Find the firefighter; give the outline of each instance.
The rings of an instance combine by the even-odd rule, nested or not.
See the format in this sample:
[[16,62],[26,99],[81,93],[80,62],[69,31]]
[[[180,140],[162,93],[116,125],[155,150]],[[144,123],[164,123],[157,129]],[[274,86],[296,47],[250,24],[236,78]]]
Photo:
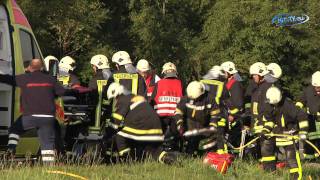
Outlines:
[[[308,136],[309,140],[313,143],[318,147],[320,147],[320,71],[316,71],[312,76],[311,81],[311,85],[305,88],[302,95],[297,102],[296,105],[297,106],[301,108],[305,109],[308,115],[309,123],[309,131]],[[313,159],[319,156],[316,152],[308,146],[305,147],[304,158],[307,159]]]
[[139,74],[144,78],[147,89],[147,95],[149,101],[152,94],[152,93],[156,84],[160,79],[151,69],[150,65],[148,61],[144,59],[140,59],[142,60],[139,60],[136,66],[137,69]]
[[98,89],[98,85],[97,81],[100,80],[107,80],[112,78],[112,73],[110,69],[109,61],[108,61],[107,57],[101,54],[99,54],[92,57],[90,63],[92,66],[92,67],[94,74],[93,78],[89,81],[88,87],[93,90],[97,90]]
[[[271,106],[266,103],[266,92],[268,88],[272,86],[272,84],[265,81],[264,77],[269,73],[265,64],[261,62],[256,62],[250,66],[250,74],[253,80],[257,87],[255,89],[252,93],[251,98],[251,116],[252,120],[251,124],[252,130],[255,135],[259,136],[263,134],[270,133],[274,126],[274,121],[267,121],[263,118],[263,114],[266,109],[268,109],[267,106]],[[274,138],[260,138],[260,152],[262,157],[261,161],[265,170],[273,171],[274,169],[273,163],[274,164],[277,162],[274,156],[275,142]]]
[[[295,105],[289,98],[283,97],[281,92],[279,88],[273,86],[268,89],[266,93],[266,102],[272,106],[264,112],[263,116],[269,123],[274,122],[274,127],[272,132],[276,134],[292,135],[296,135],[298,134],[301,140],[306,140],[307,136],[308,129],[308,125],[307,114],[301,109],[296,107]],[[291,137],[276,137],[276,147],[283,147],[285,151],[287,164],[290,169],[290,179],[302,179],[302,171],[300,159],[299,151],[297,151],[297,144],[296,140]],[[261,149],[262,152],[270,154],[269,159],[270,160],[276,157],[270,153],[273,153],[274,148],[262,146]],[[267,169],[276,170],[276,167],[274,163],[264,163],[264,168]],[[269,138],[264,136],[263,136],[260,138]],[[275,139],[271,137],[270,139]]]
[[237,146],[241,145],[240,144],[241,132],[242,126],[240,121],[240,116],[243,112],[244,106],[244,92],[243,87],[241,83],[242,80],[236,68],[234,63],[230,61],[227,61],[223,63],[222,62],[221,66],[223,73],[224,71],[224,76],[226,80],[225,85],[228,92],[230,96],[225,102],[226,105],[228,110],[229,133],[229,138],[228,138],[232,145]]
[[95,119],[95,127],[90,129],[100,130],[101,121],[99,120],[103,119],[103,120],[109,117],[110,117],[112,109],[111,102],[107,99],[106,94],[109,85],[114,81],[112,75],[108,59],[105,55],[99,54],[92,57],[90,63],[92,67],[94,74],[93,78],[89,81],[89,87],[92,91],[91,92],[91,96],[92,104],[96,105],[96,109],[94,118],[92,119]]
[[80,82],[77,76],[73,73],[76,67],[75,60],[69,56],[66,56],[62,58],[59,63],[59,72],[58,79],[62,84],[64,87],[69,88],[76,89],[80,87]]
[[8,75],[0,75],[0,82],[6,83],[21,88],[21,94],[22,116],[11,126],[9,131],[8,152],[14,154],[16,146],[19,140],[21,134],[28,130],[35,128],[37,129],[41,147],[41,154],[43,163],[53,164],[55,160],[55,96],[60,96],[64,94],[65,90],[52,76],[42,72],[43,66],[42,61],[38,59],[33,59],[27,69],[28,70],[26,74],[19,75],[15,77]]
[[[251,97],[254,92],[259,88],[257,87],[261,87],[261,83],[267,86],[270,86],[274,84],[278,87],[280,86],[278,82],[282,75],[282,71],[281,67],[277,64],[275,63],[271,63],[266,66],[267,71],[265,71],[265,67],[264,69],[265,64],[259,62],[252,65],[252,68],[250,68],[250,75],[253,77],[250,80],[245,92],[245,103],[246,101],[245,107],[245,111],[248,115],[249,114],[251,107]],[[261,73],[254,75],[254,71],[259,70],[264,73],[263,74]],[[266,90],[268,88],[264,88],[266,92]],[[260,102],[264,102],[263,100]]]
[[[192,81],[187,87],[187,96],[184,96],[178,104],[176,110],[174,119],[175,118],[177,130],[181,136],[185,136],[187,141],[186,152],[191,155],[197,155],[200,149],[207,151],[212,150],[216,147],[217,153],[222,154],[227,153],[227,147],[226,147],[224,135],[226,127],[226,119],[221,116],[222,112],[214,99],[213,102],[209,97],[204,84],[200,82],[196,81]],[[200,141],[204,142],[200,146]],[[186,138],[189,133],[190,137]],[[199,132],[204,132],[203,134]]]
[[183,94],[183,90],[182,83],[180,79],[178,79],[178,75],[176,67],[173,63],[169,62],[163,65],[162,71],[163,79],[157,82],[151,97],[151,103],[156,111],[161,120],[162,125],[162,129],[165,135],[165,145],[168,149],[172,149],[177,148],[177,145],[174,136],[176,129],[175,123],[173,119],[174,114],[177,106],[177,104],[180,100]]
[[228,113],[229,111],[228,120],[230,123],[234,123],[236,121],[236,117],[235,116],[239,115],[243,109],[244,104],[243,95],[243,88],[240,81],[242,81],[242,80],[236,68],[234,63],[230,61],[228,61],[221,64],[221,67],[224,72],[226,80],[226,87],[230,95],[230,97],[227,101],[226,103],[228,107]]
[[224,74],[220,66],[213,66],[207,73],[204,77],[203,75],[203,80],[200,81],[209,87],[206,88],[211,90],[210,91],[209,93],[211,97],[211,98],[215,99],[216,103],[219,104],[223,101],[224,102],[228,97],[229,99],[229,95],[224,82],[223,82],[221,77],[225,75]]
[[132,64],[131,58],[130,57],[128,53],[124,51],[118,51],[113,55],[112,60],[116,65],[117,70],[114,72],[113,76],[114,80],[122,85],[127,89],[131,91],[134,95],[140,95],[146,97],[146,87],[145,82],[142,76],[138,74],[136,69]]
[[111,126],[117,131],[115,138],[118,151],[121,158],[132,157],[135,159],[141,159],[145,155],[151,155],[152,158],[164,163],[172,163],[174,159],[174,154],[165,152],[161,148],[164,138],[160,120],[156,113],[143,96],[137,95],[133,95],[130,91],[126,90],[124,86],[117,83],[112,83],[109,87],[107,93],[108,98],[116,101],[114,109],[112,115],[112,121],[108,124]]

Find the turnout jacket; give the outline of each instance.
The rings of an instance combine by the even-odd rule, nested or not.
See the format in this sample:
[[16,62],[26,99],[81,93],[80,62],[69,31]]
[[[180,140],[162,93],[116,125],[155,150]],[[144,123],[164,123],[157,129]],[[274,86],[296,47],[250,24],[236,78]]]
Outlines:
[[121,95],[117,97],[114,110],[112,114],[113,123],[119,127],[118,135],[127,138],[138,141],[163,141],[164,138],[162,130],[161,122],[157,114],[153,109],[148,103],[144,97],[130,94],[131,95]]
[[75,74],[71,73],[69,73],[69,75],[64,76],[58,75],[58,81],[65,87],[72,88],[76,88],[80,86],[80,82],[78,78]]
[[[198,98],[199,99],[194,100],[187,97],[183,97],[177,106],[174,118],[178,127],[182,125],[187,124],[187,129],[190,130],[197,129],[206,128],[210,126],[215,127],[222,126],[220,127],[225,127],[226,125],[226,119],[221,117],[223,113],[221,110],[220,106],[215,103],[215,101],[211,101],[208,95],[208,91],[206,93]],[[184,122],[186,118],[187,122]]]
[[226,87],[228,91],[230,96],[227,100],[226,104],[228,108],[229,114],[234,115],[238,115],[243,110],[244,104],[244,92],[242,84],[238,81],[233,78],[230,79],[230,80],[226,82]]
[[266,111],[271,105],[266,102],[266,91],[274,84],[263,81],[262,83],[258,85],[252,93],[251,96],[251,112],[252,118],[254,122],[254,129],[255,133],[260,133],[264,130],[266,130],[268,132],[269,132],[273,129],[274,125],[274,122],[271,122],[263,118],[264,111]]
[[[264,110],[264,115],[263,115],[265,120],[270,123],[274,123],[274,127],[272,131],[273,132],[277,134],[290,134],[289,131],[295,132],[299,131],[299,134],[307,134],[309,125],[308,122],[308,118],[306,113],[301,109],[295,106],[295,105],[290,99],[286,98],[284,98],[278,105],[274,106],[269,106],[269,109]],[[289,145],[293,143],[292,141],[287,138],[277,138],[277,145]]]
[[319,120],[320,114],[320,95],[317,95],[316,91],[315,91],[313,86],[311,85],[310,85],[303,90],[303,94],[301,96],[298,100],[296,104],[296,106],[300,107],[301,108],[306,108],[308,114],[313,115],[318,117]]
[[320,95],[317,95],[317,94],[313,86],[311,85],[310,85],[303,90],[303,94],[302,95],[297,102],[296,105],[297,106],[303,109],[307,112],[309,120],[309,129],[308,138],[311,140],[320,139]]
[[204,79],[200,81],[209,87],[209,98],[214,99],[219,106],[220,103],[224,103],[224,102],[229,96],[227,89],[224,82],[220,81],[221,80],[211,79]]
[[40,71],[36,71],[34,72],[28,73],[15,76],[7,75],[0,75],[0,82],[8,84],[13,86],[17,86],[21,88],[21,104],[23,115],[50,115],[54,116],[56,111],[55,104],[55,96],[62,96],[65,92],[64,88],[58,83],[57,83],[55,78],[48,74],[44,73]]
[[114,81],[117,82],[122,85],[133,94],[138,95],[140,95],[146,97],[146,95],[147,91],[145,82],[142,76],[137,73],[128,73],[125,68],[124,66],[120,66],[119,70],[115,71],[113,75]]

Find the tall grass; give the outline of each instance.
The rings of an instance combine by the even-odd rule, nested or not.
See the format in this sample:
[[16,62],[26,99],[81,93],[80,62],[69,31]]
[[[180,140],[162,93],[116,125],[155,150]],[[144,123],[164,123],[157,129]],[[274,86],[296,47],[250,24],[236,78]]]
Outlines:
[[[244,161],[236,160],[226,174],[222,175],[218,173],[213,169],[202,164],[202,159],[191,159],[188,158],[181,160],[181,163],[172,165],[171,166],[162,164],[149,160],[138,163],[121,163],[109,165],[96,164],[76,165],[58,165],[50,167],[41,166],[38,162],[33,165],[24,163],[19,165],[16,162],[15,165],[7,166],[1,170],[0,179],[23,179],[27,180],[34,179],[75,179],[68,176],[57,174],[51,174],[47,172],[48,170],[55,171],[60,171],[72,173],[91,179],[122,180],[122,179],[135,180],[147,179],[156,180],[168,179],[181,180],[197,179],[204,180],[208,179],[209,180],[216,179],[221,180],[228,179],[238,179],[253,180],[257,179],[261,180],[280,179],[289,179],[288,173],[288,169],[279,170],[273,174],[264,172],[260,169],[257,162],[253,161]],[[314,179],[320,179],[320,164],[304,164],[304,179],[306,179],[310,176]]]

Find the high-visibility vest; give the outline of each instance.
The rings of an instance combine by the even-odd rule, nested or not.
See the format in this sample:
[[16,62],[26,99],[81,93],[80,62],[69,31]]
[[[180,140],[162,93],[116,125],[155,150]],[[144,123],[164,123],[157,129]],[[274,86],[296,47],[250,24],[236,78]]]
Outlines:
[[217,90],[215,96],[215,100],[217,104],[220,104],[221,99],[223,91],[224,86],[224,82],[223,82],[216,80],[210,80],[204,79],[206,80],[201,80],[202,83],[209,85],[216,86],[217,88]]
[[177,105],[177,104],[180,100],[182,96],[182,84],[180,80],[178,79],[163,79],[159,81],[158,80],[157,93],[155,97],[155,104],[154,108],[159,116],[161,117],[166,116],[174,116]]
[[122,73],[115,73],[117,74],[113,74],[113,77],[115,81],[116,82],[121,84],[120,81],[121,80],[130,80],[132,81],[131,85],[132,83],[131,89],[127,89],[130,90],[131,90],[132,94],[137,95],[138,91],[138,82],[139,78],[138,74]]
[[71,76],[58,76],[58,81],[61,82],[62,85],[64,86],[68,86],[69,85],[70,77]]

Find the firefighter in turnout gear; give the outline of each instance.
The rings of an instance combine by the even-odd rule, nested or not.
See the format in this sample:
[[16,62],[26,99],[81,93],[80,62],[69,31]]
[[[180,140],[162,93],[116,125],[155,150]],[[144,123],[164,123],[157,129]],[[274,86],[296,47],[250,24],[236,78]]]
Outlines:
[[151,97],[151,103],[156,111],[161,120],[162,125],[162,129],[165,135],[165,146],[170,149],[177,145],[174,140],[174,135],[176,131],[176,127],[173,118],[178,103],[183,95],[183,89],[181,80],[178,79],[176,66],[173,63],[169,62],[164,64],[162,72],[163,78],[156,84],[155,88]]
[[[303,93],[299,100],[297,101],[296,106],[302,108],[307,112],[309,121],[309,128],[308,139],[318,147],[320,147],[320,71],[316,71],[312,76],[311,81],[311,85],[307,87],[303,90]],[[311,148],[308,145],[304,147],[305,152],[303,157],[306,159],[313,159],[320,156]]]
[[116,137],[115,138],[117,147],[120,157],[132,157],[136,159],[140,159],[147,155],[151,155],[151,157],[161,162],[168,163],[172,163],[174,157],[174,153],[168,153],[162,150],[161,146],[163,142],[164,138],[160,120],[156,113],[143,96],[135,95],[131,94],[124,86],[117,83],[112,83],[109,87],[107,93],[108,98],[116,100],[115,108],[112,114],[112,120],[109,124],[117,131]]
[[[267,67],[266,65],[267,72],[265,69],[265,64],[261,63],[262,62],[258,62],[254,64],[253,64],[250,69],[250,75],[253,77],[249,81],[248,87],[246,88],[245,95],[245,111],[248,115],[251,110],[251,98],[254,93],[263,84],[266,86],[270,86],[273,84],[277,83],[280,78],[282,75],[282,71],[281,67],[278,64],[274,63],[270,63]],[[261,71],[262,73],[257,72],[257,71]],[[268,88],[263,88],[266,89]]]
[[242,81],[242,80],[236,69],[235,64],[232,62],[228,61],[221,64],[221,67],[225,75],[226,81],[226,87],[229,93],[230,97],[227,101],[226,103],[228,107],[228,110],[229,114],[228,119],[231,123],[235,121],[235,116],[240,114],[243,109],[244,104],[243,95],[243,88],[240,81]]
[[242,80],[236,68],[234,63],[230,61],[228,61],[221,64],[222,71],[224,72],[224,76],[226,80],[225,85],[230,97],[225,101],[225,105],[227,106],[228,112],[229,135],[228,139],[230,143],[234,146],[239,146],[240,144],[241,132],[242,127],[239,116],[243,113],[244,105],[244,92],[243,87],[241,83]]
[[[270,109],[270,104],[266,103],[266,92],[272,84],[265,81],[264,77],[269,73],[265,64],[260,62],[257,62],[250,66],[250,74],[253,80],[257,86],[252,93],[251,100],[251,116],[252,120],[251,124],[253,133],[259,136],[263,137],[265,133],[270,133],[274,127],[274,121],[267,121],[264,117],[263,119],[263,114],[266,109]],[[262,156],[261,161],[265,170],[274,171],[276,160],[274,155],[275,143],[275,138],[260,138],[260,151]]]
[[128,53],[124,51],[118,51],[113,55],[112,60],[116,65],[117,69],[114,73],[113,75],[114,81],[119,83],[124,86],[127,90],[131,91],[133,95],[140,95],[146,97],[146,95],[147,91],[145,82],[142,76],[138,74],[136,69],[132,64],[131,58],[130,57]]
[[[264,110],[263,119],[264,117],[268,123],[274,123],[272,132],[276,134],[295,135],[299,134],[300,140],[306,140],[307,137],[308,125],[307,115],[304,111],[297,107],[295,105],[291,100],[285,97],[282,97],[282,94],[279,88],[275,87],[270,87],[266,93],[266,100],[271,106],[265,112]],[[299,152],[297,149],[297,140],[290,137],[276,137],[276,147],[283,147],[285,151],[287,164],[290,169],[290,179],[302,179],[302,171]],[[268,147],[262,145],[261,150],[263,154],[269,154],[269,157],[261,157],[266,160],[270,160],[275,158],[274,154],[274,147],[268,146]],[[264,169],[269,169],[273,171],[276,169],[274,161],[263,161]]]
[[225,75],[224,74],[220,66],[213,66],[208,72],[204,77],[203,75],[203,80],[201,80],[201,82],[208,86],[209,92],[209,96],[215,100],[217,104],[221,104],[220,103],[225,101],[228,97],[229,99],[229,95],[224,82],[222,80],[221,82],[221,77]]
[[59,72],[58,79],[62,84],[64,87],[69,88],[76,89],[80,87],[80,82],[78,78],[73,72],[74,71],[76,67],[75,60],[69,56],[66,56],[62,58],[59,63]]
[[90,130],[99,132],[101,129],[101,124],[103,124],[100,120],[105,119],[111,116],[112,106],[110,102],[107,98],[106,95],[106,91],[108,87],[113,81],[112,72],[111,72],[109,63],[108,59],[105,55],[99,54],[92,57],[90,63],[92,67],[94,74],[93,78],[89,81],[88,87],[91,89],[91,94],[90,92],[92,102],[91,103],[96,106],[96,109],[94,114],[95,124],[89,128]]
[[[176,108],[175,117],[178,132],[186,138],[187,144],[186,149],[186,153],[193,155],[197,155],[199,148],[205,151],[209,151],[214,149],[216,147],[216,151],[221,154],[227,153],[227,149],[224,136],[226,127],[226,119],[220,116],[222,113],[215,100],[210,99],[203,83],[197,81],[193,81],[188,85],[187,90],[187,96],[183,97]],[[200,146],[200,141],[204,142]],[[186,132],[184,133],[185,128]]]
[[147,93],[148,101],[149,101],[154,89],[156,84],[160,79],[152,70],[148,61],[144,59],[140,59],[142,60],[139,60],[136,66],[138,73],[144,78],[147,89]]

